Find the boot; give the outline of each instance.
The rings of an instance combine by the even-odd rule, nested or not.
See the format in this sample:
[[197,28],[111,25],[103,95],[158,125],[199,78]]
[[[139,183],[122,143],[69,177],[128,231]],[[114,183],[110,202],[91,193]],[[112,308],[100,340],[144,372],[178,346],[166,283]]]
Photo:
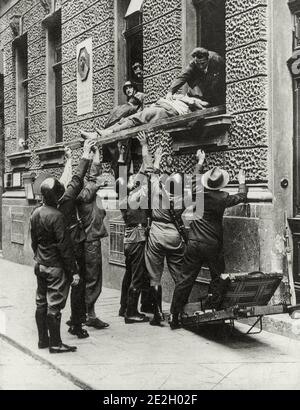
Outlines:
[[76,324],[78,325],[72,325],[68,330],[69,333],[73,335],[75,335],[80,339],[84,339],[89,337],[89,333],[84,329],[83,329],[81,324]]
[[126,306],[122,306],[121,304],[118,314],[120,317],[125,317],[126,311]]
[[38,348],[41,349],[48,348],[49,346],[49,339],[47,321],[47,310],[37,309],[35,315],[36,322],[38,331],[38,335],[39,339],[38,344]]
[[62,343],[60,334],[61,314],[57,314],[56,316],[51,315],[47,315],[47,323],[49,331],[50,338],[49,339],[49,349],[50,353],[57,353],[74,352],[78,349],[74,346],[69,346]]
[[125,317],[125,323],[127,324],[148,322],[149,318],[144,315],[139,313],[138,310],[138,303],[140,291],[136,289],[129,289],[128,296],[128,303],[126,312]]
[[181,328],[182,326],[180,319],[180,317],[178,313],[174,313],[170,315],[169,322],[170,328],[173,330]]
[[145,313],[155,314],[154,313],[154,306],[150,287],[146,290],[142,290],[141,295],[141,308],[140,310]]
[[162,290],[161,286],[153,286],[152,289],[152,293],[154,301],[154,315],[151,321],[150,320],[150,325],[155,326],[161,326],[161,322],[165,320],[164,313],[163,315],[162,308]]

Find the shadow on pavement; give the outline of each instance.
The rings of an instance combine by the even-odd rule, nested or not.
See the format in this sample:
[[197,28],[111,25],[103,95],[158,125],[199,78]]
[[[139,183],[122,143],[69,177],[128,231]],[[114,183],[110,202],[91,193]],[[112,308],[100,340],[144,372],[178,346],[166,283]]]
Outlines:
[[200,326],[190,327],[184,327],[184,329],[188,331],[198,335],[206,339],[217,343],[226,345],[228,347],[233,349],[242,348],[253,348],[265,346],[269,345],[256,338],[256,335],[248,335],[239,330],[235,327],[228,324],[218,323],[216,324],[208,324]]

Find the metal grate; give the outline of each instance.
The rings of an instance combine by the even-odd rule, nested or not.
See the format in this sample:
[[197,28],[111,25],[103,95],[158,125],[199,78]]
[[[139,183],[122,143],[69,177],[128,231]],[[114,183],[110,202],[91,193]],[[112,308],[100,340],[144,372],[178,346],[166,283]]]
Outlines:
[[125,225],[123,222],[117,221],[111,221],[110,224],[110,238],[109,245],[110,243],[109,250],[109,263],[114,264],[125,266],[124,247],[124,242],[123,244],[125,229]]

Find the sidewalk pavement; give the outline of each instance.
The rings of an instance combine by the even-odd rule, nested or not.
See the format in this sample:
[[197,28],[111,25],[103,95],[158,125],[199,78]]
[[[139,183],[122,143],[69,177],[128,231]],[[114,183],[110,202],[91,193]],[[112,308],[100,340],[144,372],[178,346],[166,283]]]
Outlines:
[[[257,389],[300,389],[300,341],[265,332],[257,336],[243,336],[240,332],[246,329],[245,325],[238,324],[236,333],[228,339],[210,329],[196,333],[181,329],[172,332],[167,324],[160,328],[150,326],[148,323],[128,325],[118,316],[119,302],[119,291],[105,288],[96,309],[101,319],[110,323],[110,328],[103,330],[88,329],[91,338],[80,340],[67,333],[67,327],[64,323],[69,317],[69,306],[63,311],[62,330],[63,342],[78,345],[78,352],[59,355],[50,355],[48,350],[37,350],[37,334],[34,319],[35,278],[31,267],[16,264],[0,258],[0,337],[8,341],[29,355],[51,366],[54,370],[73,382],[74,388],[105,390],[150,390]],[[23,378],[30,377],[24,373]]]

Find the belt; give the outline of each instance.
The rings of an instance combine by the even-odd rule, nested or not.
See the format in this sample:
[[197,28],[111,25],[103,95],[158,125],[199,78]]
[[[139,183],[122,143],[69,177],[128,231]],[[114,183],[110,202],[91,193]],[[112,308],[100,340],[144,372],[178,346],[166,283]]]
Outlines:
[[162,220],[154,219],[151,221],[159,223],[167,224],[174,223],[172,221]]
[[135,227],[143,228],[141,227],[146,228],[147,226],[147,224],[129,224],[131,225],[127,225],[126,228],[137,228]]

